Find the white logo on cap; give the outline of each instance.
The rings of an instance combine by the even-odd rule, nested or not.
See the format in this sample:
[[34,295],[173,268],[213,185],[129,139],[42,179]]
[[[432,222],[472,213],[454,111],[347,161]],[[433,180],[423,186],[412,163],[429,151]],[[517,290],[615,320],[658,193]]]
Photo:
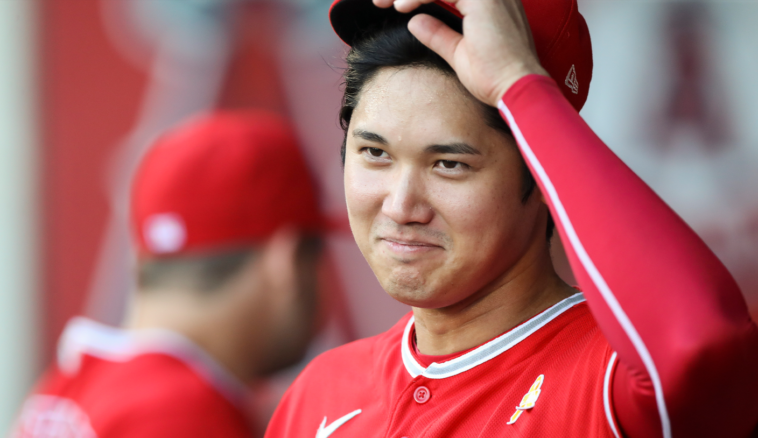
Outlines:
[[565,85],[571,89],[574,94],[579,94],[579,84],[576,72],[575,65],[572,65],[565,80]]
[[178,215],[170,213],[151,215],[145,221],[143,230],[146,244],[151,251],[158,254],[172,253],[181,249],[185,243],[186,239],[186,228],[182,220]]

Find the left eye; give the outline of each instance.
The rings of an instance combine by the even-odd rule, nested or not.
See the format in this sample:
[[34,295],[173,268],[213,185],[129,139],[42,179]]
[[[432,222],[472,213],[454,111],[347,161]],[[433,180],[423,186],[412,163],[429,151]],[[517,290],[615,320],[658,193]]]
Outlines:
[[368,151],[372,156],[377,157],[381,157],[384,153],[384,151],[378,148],[375,148],[372,147],[368,148]]
[[447,169],[453,169],[463,164],[461,163],[456,161],[446,160],[440,160],[439,163],[441,166]]

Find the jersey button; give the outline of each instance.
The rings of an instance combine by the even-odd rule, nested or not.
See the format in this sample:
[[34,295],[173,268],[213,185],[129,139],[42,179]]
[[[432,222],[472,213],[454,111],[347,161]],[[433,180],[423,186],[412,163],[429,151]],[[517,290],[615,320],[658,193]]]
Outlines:
[[430,398],[431,397],[431,393],[427,387],[423,386],[419,386],[415,391],[414,394],[414,398],[417,403],[422,404],[426,403]]

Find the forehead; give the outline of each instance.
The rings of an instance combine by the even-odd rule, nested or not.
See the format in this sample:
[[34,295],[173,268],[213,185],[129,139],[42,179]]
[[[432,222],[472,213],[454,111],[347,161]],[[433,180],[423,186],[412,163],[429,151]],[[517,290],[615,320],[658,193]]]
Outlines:
[[351,120],[351,127],[382,131],[377,133],[384,135],[407,133],[411,130],[414,135],[433,134],[441,136],[469,136],[484,129],[491,130],[486,124],[479,103],[463,88],[455,77],[427,68],[407,67],[409,68],[384,68],[370,81],[364,86]]

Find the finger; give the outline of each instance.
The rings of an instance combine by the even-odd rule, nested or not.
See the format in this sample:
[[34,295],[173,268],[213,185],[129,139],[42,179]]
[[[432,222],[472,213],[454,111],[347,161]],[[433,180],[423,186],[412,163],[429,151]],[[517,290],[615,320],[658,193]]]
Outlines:
[[426,4],[434,2],[436,0],[395,0],[394,5],[397,11],[405,13],[410,12],[415,9],[422,4]]
[[390,7],[394,4],[394,0],[373,0],[374,5],[381,8],[386,8]]
[[426,14],[418,14],[411,19],[408,25],[409,31],[421,42],[439,55],[444,59],[455,69],[454,56],[457,46],[463,38],[463,36],[450,28],[445,24],[439,20]]

